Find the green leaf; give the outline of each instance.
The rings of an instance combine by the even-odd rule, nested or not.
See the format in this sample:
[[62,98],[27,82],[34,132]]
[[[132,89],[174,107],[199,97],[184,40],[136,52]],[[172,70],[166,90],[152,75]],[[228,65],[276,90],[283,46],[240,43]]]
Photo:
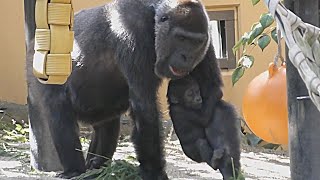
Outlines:
[[277,28],[274,28],[271,32],[271,36],[273,40],[277,43],[278,43],[278,39]]
[[238,66],[234,71],[232,75],[232,81],[233,87],[237,81],[243,76],[245,71],[245,67],[241,66]]
[[259,23],[255,25],[253,29],[249,34],[249,38],[247,42],[248,46],[249,45],[264,31],[263,25],[262,27],[261,23]]
[[253,24],[252,25],[250,30],[252,31],[260,22],[256,22]]
[[259,0],[252,0],[252,4],[255,5],[259,3],[261,1]]
[[246,32],[244,34],[240,39],[234,46],[232,49],[234,54],[235,54],[238,49],[239,51],[239,49],[241,46],[242,45],[244,49],[245,47],[245,46],[249,38],[249,34]]
[[233,54],[237,53],[235,52],[238,51],[242,44],[242,38],[233,46],[232,51],[233,49]]
[[271,40],[270,36],[266,34],[263,34],[263,35],[259,37],[258,42],[258,44],[262,51],[268,46]]
[[270,26],[274,21],[274,19],[270,13],[265,13],[260,16],[260,22],[259,20],[260,24],[264,27],[262,28],[266,28]]
[[245,32],[243,36],[241,37],[242,41],[242,45],[244,46],[247,42],[249,38],[249,33]]
[[243,66],[245,68],[251,68],[253,66],[254,62],[254,57],[250,55],[246,55],[242,56],[238,62],[239,67],[240,66]]
[[15,130],[19,132],[22,132],[20,131],[24,128],[19,124],[16,124],[16,126]]

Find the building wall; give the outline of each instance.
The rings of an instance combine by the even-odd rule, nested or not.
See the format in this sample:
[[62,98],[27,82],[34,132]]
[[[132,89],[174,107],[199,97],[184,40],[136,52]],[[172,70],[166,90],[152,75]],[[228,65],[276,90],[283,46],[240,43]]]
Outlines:
[[[27,90],[26,86],[25,69],[25,52],[24,21],[23,0],[12,0],[1,2],[0,11],[0,24],[1,22],[0,36],[0,100],[22,104],[26,103]],[[107,0],[75,0],[74,5],[75,11],[81,10],[80,9],[105,3]]]
[[[0,21],[2,25],[0,32],[0,100],[22,104],[26,104],[26,97],[25,64],[24,26],[23,1],[3,1],[0,7]],[[271,45],[262,53],[258,47],[252,50],[252,54],[256,57],[255,63],[253,68],[247,71],[243,78],[232,88],[231,79],[232,70],[224,70],[222,73],[225,86],[224,87],[224,99],[233,103],[240,109],[242,101],[242,97],[249,82],[256,76],[267,69],[268,64],[272,61],[276,51],[276,47],[275,43],[271,43]],[[236,10],[236,32],[236,38],[242,35],[246,31],[248,31],[253,23],[259,20],[259,17],[262,12],[267,12],[262,2],[253,8],[250,1],[236,0],[203,0],[208,10],[221,10],[232,9]],[[107,2],[107,0],[73,0],[74,4],[75,12],[83,8],[94,6]],[[162,106],[161,107],[165,115],[166,101],[165,95],[166,93],[166,80],[160,89],[159,94]]]
[[[223,70],[222,74],[224,83],[224,99],[235,104],[238,109],[241,110],[242,100],[244,94],[248,85],[252,79],[264,71],[268,69],[269,63],[273,61],[277,50],[277,46],[275,42],[271,42],[269,46],[262,52],[258,46],[252,49],[251,53],[255,58],[254,67],[246,71],[245,75],[232,87],[232,82],[231,77],[233,70]],[[253,7],[251,1],[235,0],[214,0],[216,1],[208,0],[203,0],[208,10],[224,10],[235,9],[237,13],[236,30],[236,39],[239,39],[245,32],[249,31],[253,23],[258,22],[260,17],[261,13],[267,12],[267,9],[263,3],[263,1],[257,5]],[[237,56],[239,59],[239,54]]]
[[23,1],[21,0],[17,1],[2,1],[0,8],[0,21],[1,25],[0,32],[0,100],[2,100],[19,103],[25,103],[26,95],[25,68],[25,57],[24,24]]

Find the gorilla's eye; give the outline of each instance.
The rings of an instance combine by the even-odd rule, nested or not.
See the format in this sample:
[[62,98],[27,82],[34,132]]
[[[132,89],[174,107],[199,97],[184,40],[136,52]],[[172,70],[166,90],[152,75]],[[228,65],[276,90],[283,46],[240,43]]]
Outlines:
[[164,22],[168,20],[170,18],[166,15],[165,15],[160,18],[160,22]]
[[191,90],[189,90],[186,92],[187,96],[192,96],[193,94]]

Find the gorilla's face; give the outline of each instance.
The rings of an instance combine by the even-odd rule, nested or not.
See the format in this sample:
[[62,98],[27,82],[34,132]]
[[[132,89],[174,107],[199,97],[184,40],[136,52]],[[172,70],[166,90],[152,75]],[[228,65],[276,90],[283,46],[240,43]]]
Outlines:
[[174,0],[172,1],[165,1],[166,3],[161,4],[156,8],[155,23],[155,49],[157,57],[155,68],[155,73],[160,77],[165,77],[173,79],[177,79],[183,77],[193,70],[198,63],[203,59],[208,48],[209,43],[208,26],[208,17],[204,8],[201,3],[195,0]]

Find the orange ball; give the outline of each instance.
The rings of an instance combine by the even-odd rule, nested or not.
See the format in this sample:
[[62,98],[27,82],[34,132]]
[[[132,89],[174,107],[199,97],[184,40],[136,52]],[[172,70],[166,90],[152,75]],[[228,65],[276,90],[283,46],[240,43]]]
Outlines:
[[251,131],[256,135],[262,139],[266,141],[271,143],[287,145],[288,143],[288,119],[287,98],[286,75],[286,68],[285,63],[278,68],[274,63],[270,63],[268,71],[262,73],[253,79],[248,86],[248,88],[244,96],[242,109],[244,118]]

